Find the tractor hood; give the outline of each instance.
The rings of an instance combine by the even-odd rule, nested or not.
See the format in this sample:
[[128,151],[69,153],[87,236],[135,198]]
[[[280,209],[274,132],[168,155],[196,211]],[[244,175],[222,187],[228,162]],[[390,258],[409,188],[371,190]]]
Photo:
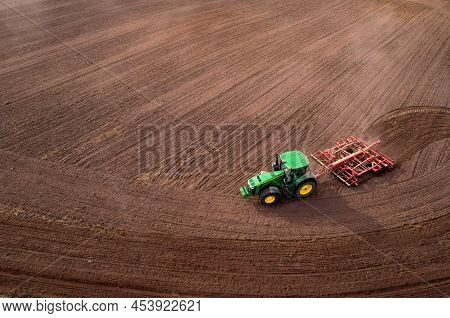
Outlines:
[[253,177],[248,180],[249,187],[252,188],[258,187],[267,183],[283,175],[285,173],[282,171],[273,171],[271,172],[263,172]]

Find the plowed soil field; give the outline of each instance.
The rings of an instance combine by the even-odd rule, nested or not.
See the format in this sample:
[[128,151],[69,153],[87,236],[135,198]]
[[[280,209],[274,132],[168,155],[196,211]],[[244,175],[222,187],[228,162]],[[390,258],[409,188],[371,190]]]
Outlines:
[[[0,0],[0,296],[69,296],[73,297],[144,296],[402,296],[444,297],[450,294],[449,237],[449,146],[450,130],[449,89],[449,2],[444,0],[413,1],[399,0],[246,0],[242,1],[222,0]],[[349,188],[330,175],[320,176],[318,191],[305,201],[287,200],[275,208],[261,207],[255,198],[244,200],[237,190],[254,174],[269,167],[276,152],[297,148],[308,154],[328,147],[351,134],[382,142],[378,149],[398,162],[394,170],[367,179],[361,186]]]

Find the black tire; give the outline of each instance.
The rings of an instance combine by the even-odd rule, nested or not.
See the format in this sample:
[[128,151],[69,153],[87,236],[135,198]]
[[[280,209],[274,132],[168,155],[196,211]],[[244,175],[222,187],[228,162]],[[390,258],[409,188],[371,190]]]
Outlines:
[[277,204],[281,201],[281,193],[278,189],[274,187],[270,187],[270,188],[265,189],[260,193],[259,198],[260,203],[265,206],[273,206]]
[[[315,191],[317,187],[317,182],[313,179],[307,179],[299,184],[296,188],[295,190],[295,194],[294,194],[297,199],[303,199],[312,195]],[[307,192],[304,191],[306,190]]]

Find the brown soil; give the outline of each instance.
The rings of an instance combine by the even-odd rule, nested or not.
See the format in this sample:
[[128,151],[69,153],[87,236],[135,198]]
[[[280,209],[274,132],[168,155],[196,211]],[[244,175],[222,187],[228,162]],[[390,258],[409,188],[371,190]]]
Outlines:
[[[366,0],[272,1],[187,0],[183,1],[92,1],[1,0],[0,11],[0,294],[14,296],[447,296],[450,292],[448,245],[449,213],[449,141],[450,135],[448,58],[449,6],[447,1]],[[352,134],[382,140],[382,150],[399,163],[395,170],[375,177],[356,188],[348,188],[330,176],[321,177],[318,193],[304,202],[289,200],[275,208],[262,208],[255,199],[243,200],[237,190],[254,173],[267,168],[275,152],[295,147],[308,153],[330,146],[337,140]],[[186,126],[197,128],[237,123],[242,129],[228,133],[223,140],[188,138],[177,148],[170,148],[171,160],[159,160],[156,166],[141,168],[139,129],[150,125],[178,133]],[[295,138],[272,138],[272,132],[241,141],[255,130],[249,124],[261,127],[299,127]],[[209,173],[200,173],[205,167],[213,167],[233,148],[233,165],[226,164]],[[162,151],[167,144],[165,135],[156,138],[154,151]],[[205,144],[216,150],[215,156],[205,156]]]

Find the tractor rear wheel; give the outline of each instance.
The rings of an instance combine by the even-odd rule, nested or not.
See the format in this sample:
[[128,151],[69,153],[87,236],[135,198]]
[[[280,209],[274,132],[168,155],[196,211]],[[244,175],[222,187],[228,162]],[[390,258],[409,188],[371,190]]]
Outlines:
[[278,204],[281,200],[281,195],[280,191],[277,188],[271,187],[264,190],[260,193],[259,199],[261,204],[265,206],[272,206]]
[[309,179],[299,184],[296,188],[295,193],[295,197],[298,199],[302,199],[307,197],[313,194],[317,187],[317,184],[315,180],[311,179]]

